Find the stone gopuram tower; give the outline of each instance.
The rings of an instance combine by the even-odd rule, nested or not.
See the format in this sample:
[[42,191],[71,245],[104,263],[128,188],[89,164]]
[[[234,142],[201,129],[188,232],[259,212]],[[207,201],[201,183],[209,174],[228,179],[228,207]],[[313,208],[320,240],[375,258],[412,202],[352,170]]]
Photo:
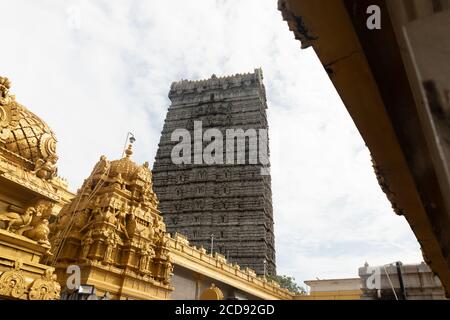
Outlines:
[[[172,102],[167,114],[153,170],[154,180],[154,189],[160,201],[160,208],[169,233],[179,232],[187,236],[192,244],[221,253],[231,262],[253,269],[259,274],[276,274],[271,187],[271,180],[269,172],[269,154],[267,133],[268,125],[266,111],[267,107],[265,91],[261,69],[257,69],[252,73],[223,77],[213,76],[208,80],[193,81],[183,80],[172,84],[169,97]],[[203,134],[211,128],[223,136],[223,162],[208,163],[201,152],[198,158],[198,150],[207,150],[207,146],[219,138],[209,139]],[[182,143],[190,150],[189,160],[177,165],[172,156],[175,145]],[[244,132],[244,149],[238,149],[239,137],[229,139],[228,129]],[[188,132],[191,139],[182,141],[172,136],[177,129]],[[258,145],[258,161],[252,153],[251,139],[247,134],[258,133],[257,140],[253,140],[253,146]],[[266,139],[262,138],[261,132],[266,132]],[[233,161],[229,161],[230,149]],[[237,154],[241,150],[241,155]]]

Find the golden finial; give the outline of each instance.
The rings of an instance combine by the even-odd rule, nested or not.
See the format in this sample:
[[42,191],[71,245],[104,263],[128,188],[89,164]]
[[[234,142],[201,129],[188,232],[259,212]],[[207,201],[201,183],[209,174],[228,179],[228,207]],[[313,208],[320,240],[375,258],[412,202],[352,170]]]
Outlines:
[[129,158],[133,153],[132,148],[132,144],[129,144],[128,148],[125,150],[126,157]]
[[[124,155],[125,152],[127,159],[132,154],[132,150],[131,149],[132,145],[136,140],[134,136],[131,132],[128,132],[127,135],[125,143],[122,154],[122,159]],[[127,150],[125,150],[125,148],[129,140],[129,144],[130,143]]]

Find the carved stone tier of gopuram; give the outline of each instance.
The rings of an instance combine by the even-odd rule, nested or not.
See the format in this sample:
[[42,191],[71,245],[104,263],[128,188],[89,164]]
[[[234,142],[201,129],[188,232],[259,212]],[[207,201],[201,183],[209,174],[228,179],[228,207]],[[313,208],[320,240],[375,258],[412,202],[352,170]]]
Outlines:
[[95,286],[96,294],[99,298],[108,295],[108,299],[168,299],[173,288],[170,284],[173,266],[169,253],[168,239],[165,233],[166,229],[161,215],[157,208],[158,200],[152,188],[152,174],[147,163],[139,166],[131,160],[132,151],[130,145],[122,159],[109,162],[103,155],[95,166],[89,178],[85,180],[74,199],[62,209],[56,221],[51,226],[51,241],[54,247],[53,257],[50,264],[55,266],[59,281],[67,291],[71,290],[66,281],[71,274],[67,272],[70,266],[79,267],[82,284]]
[[[266,96],[261,69],[257,69],[252,73],[223,77],[213,76],[208,80],[193,81],[183,80],[172,84],[169,94],[171,102],[165,121],[153,169],[154,179],[154,188],[160,201],[160,208],[169,232],[173,234],[177,232],[187,236],[191,244],[226,256],[229,261],[255,270],[257,274],[276,274],[271,185],[271,179],[268,169],[270,165],[268,160],[269,150],[268,143],[263,147],[265,156],[264,161],[251,161],[250,147],[245,146],[241,149],[234,143],[242,138],[245,145],[250,139],[246,134],[248,130],[260,133],[268,129]],[[227,148],[230,144],[223,142],[223,162],[209,164],[200,156],[200,162],[196,161],[197,140],[202,139],[201,147],[205,148],[212,141],[202,135],[207,129],[213,129],[227,139],[227,130],[241,131],[242,135],[232,140],[233,150]],[[172,158],[172,151],[179,141],[172,141],[172,135],[177,128],[188,132],[192,138],[189,142],[182,141],[190,146],[193,155],[190,163],[175,164]],[[261,137],[258,135],[259,157],[261,154]],[[200,138],[196,129],[201,125]],[[234,161],[228,161],[230,153]],[[238,154],[238,150],[245,154]]]
[[67,191],[67,185],[65,181],[57,176],[57,170],[56,139],[54,134],[45,122],[16,101],[15,96],[9,93],[10,85],[8,78],[0,77],[0,299],[47,300],[60,299],[60,286],[56,280],[54,269],[43,264],[41,260],[45,259],[50,252],[49,231],[49,218],[58,212],[60,207],[70,199],[71,193]]

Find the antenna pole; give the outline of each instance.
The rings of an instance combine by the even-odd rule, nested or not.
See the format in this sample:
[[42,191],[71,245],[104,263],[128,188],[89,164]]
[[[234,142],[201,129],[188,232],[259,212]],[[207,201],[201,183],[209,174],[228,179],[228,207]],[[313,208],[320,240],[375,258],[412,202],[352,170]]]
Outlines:
[[214,240],[214,234],[211,234],[211,255],[213,255]]

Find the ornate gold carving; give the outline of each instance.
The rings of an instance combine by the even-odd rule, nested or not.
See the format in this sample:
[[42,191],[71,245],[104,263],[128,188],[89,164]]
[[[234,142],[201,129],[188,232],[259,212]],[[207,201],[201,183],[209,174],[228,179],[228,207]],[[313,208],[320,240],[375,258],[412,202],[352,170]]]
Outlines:
[[27,208],[23,214],[16,212],[9,211],[9,212],[0,213],[0,222],[3,222],[5,226],[4,229],[7,231],[11,231],[20,235],[22,234],[25,229],[31,222],[34,216],[38,214],[36,207],[31,206]]
[[35,173],[38,177],[42,179],[49,180],[53,178],[57,175],[57,168],[56,163],[58,159],[59,158],[55,155],[51,155],[45,160],[40,159],[36,160],[35,167],[33,173]]
[[45,200],[41,200],[37,203],[36,207],[37,215],[33,219],[30,226],[30,229],[24,232],[24,235],[29,238],[36,241],[40,244],[50,246],[49,237],[50,230],[49,227],[49,223],[48,218],[51,216],[54,205],[54,203]]
[[157,208],[158,200],[152,188],[152,176],[148,163],[138,165],[130,159],[132,152],[130,145],[122,159],[111,161],[102,156],[76,196],[71,203],[63,207],[56,221],[52,226],[51,241],[55,251],[54,263],[59,264],[80,262],[91,267],[95,266],[112,267],[107,270],[121,270],[120,275],[125,274],[146,281],[165,290],[170,290],[170,281],[173,270],[173,263],[170,258],[164,222]]
[[[6,108],[1,105],[0,106],[0,126],[2,129],[7,128],[7,127],[11,121],[12,116],[11,113],[12,113],[10,108]],[[9,131],[6,133],[2,133],[5,139],[8,136],[9,132]]]
[[106,248],[104,258],[103,262],[108,263],[114,262],[113,255],[113,250],[116,248],[118,240],[118,236],[115,233],[111,232],[106,233],[108,234],[106,241]]
[[199,298],[199,300],[222,300],[224,299],[224,295],[222,291],[213,283],[209,286],[211,287],[202,292],[202,293]]
[[0,77],[0,105],[5,105],[10,103],[13,98],[14,97],[9,94],[9,90],[11,86],[11,84],[8,78],[4,77]]
[[46,123],[23,106],[16,102],[14,96],[9,93],[11,84],[7,78],[0,77],[0,151],[2,155],[20,165],[22,168],[34,173],[40,178],[45,179],[53,179],[56,175],[56,163],[57,159],[56,152],[56,139],[53,133]]
[[8,211],[0,214],[0,222],[2,222],[5,230],[20,235],[22,235],[28,238],[48,247],[50,244],[48,237],[50,231],[48,219],[51,214],[54,204],[48,201],[41,200],[36,203],[36,206],[28,206],[23,213],[12,211]]
[[23,297],[27,290],[26,281],[23,274],[21,270],[22,264],[20,261],[16,261],[12,270],[4,272],[0,277],[0,296],[7,296],[19,299]]
[[[44,197],[51,199],[57,202],[61,202],[61,196],[56,192],[55,188],[59,189],[62,191],[61,195],[63,196],[65,201],[67,201],[73,196],[66,190],[67,186],[67,183],[58,177],[51,180],[51,181],[38,178],[32,171],[24,170],[19,164],[4,157],[0,153],[0,176],[5,179],[11,182],[22,186],[39,194]],[[0,152],[10,153],[7,150],[0,147]],[[25,161],[31,165],[33,164],[24,158],[20,161]]]
[[40,279],[36,279],[33,283],[29,291],[29,300],[57,300],[60,298],[60,294],[61,288],[58,282],[56,282],[56,275],[54,275],[52,270],[48,269],[45,273]]
[[48,158],[56,155],[56,141],[53,135],[49,133],[44,133],[41,137],[39,144],[40,151],[44,158]]
[[146,243],[141,249],[140,254],[140,258],[139,267],[141,272],[150,272],[149,270],[149,266],[150,262],[155,256],[155,252],[150,243]]
[[90,250],[91,246],[94,242],[94,240],[92,238],[92,230],[89,230],[84,237],[81,244],[82,244],[82,251],[81,258],[84,260],[88,259],[88,257]]

